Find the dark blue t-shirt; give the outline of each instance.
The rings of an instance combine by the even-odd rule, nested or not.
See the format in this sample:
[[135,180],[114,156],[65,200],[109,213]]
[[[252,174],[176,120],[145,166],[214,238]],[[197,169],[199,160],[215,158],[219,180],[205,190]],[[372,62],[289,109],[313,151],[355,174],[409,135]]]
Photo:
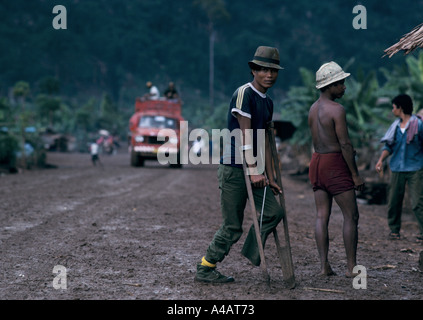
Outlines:
[[[220,163],[236,167],[242,168],[242,159],[239,155],[240,140],[236,141],[235,137],[236,133],[240,132],[240,127],[236,115],[238,113],[243,116],[247,117],[251,119],[251,128],[253,132],[253,144],[254,156],[260,155],[261,152],[264,152],[264,135],[265,130],[269,122],[272,121],[273,111],[273,102],[271,98],[255,89],[251,83],[247,83],[236,90],[233,95],[230,104],[228,112],[228,124],[227,128],[231,134],[230,139],[226,139],[222,157]],[[264,160],[264,153],[263,154],[263,162]]]

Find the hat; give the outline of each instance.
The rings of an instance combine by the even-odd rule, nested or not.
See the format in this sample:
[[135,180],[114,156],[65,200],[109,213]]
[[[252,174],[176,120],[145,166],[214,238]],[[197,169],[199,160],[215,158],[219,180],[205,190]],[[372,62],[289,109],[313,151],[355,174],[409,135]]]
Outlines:
[[316,73],[316,82],[317,84],[315,88],[320,89],[328,85],[346,78],[351,75],[349,74],[351,73],[345,73],[340,66],[336,63],[332,61],[332,62],[327,63],[323,64],[320,68]]
[[279,52],[277,48],[270,47],[264,46],[259,46],[256,51],[254,56],[252,60],[248,62],[249,65],[253,64],[264,67],[269,68],[280,69],[278,70],[283,69],[279,64],[280,63]]

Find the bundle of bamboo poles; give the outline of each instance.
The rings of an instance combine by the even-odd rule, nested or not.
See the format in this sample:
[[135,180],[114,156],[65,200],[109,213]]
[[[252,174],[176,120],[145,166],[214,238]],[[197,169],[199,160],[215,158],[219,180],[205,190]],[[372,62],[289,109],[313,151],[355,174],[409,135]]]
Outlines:
[[384,50],[385,54],[384,56],[388,56],[390,58],[395,54],[400,51],[404,50],[404,56],[410,53],[417,48],[423,47],[423,24],[420,24],[411,31],[403,36],[400,41],[388,48]]

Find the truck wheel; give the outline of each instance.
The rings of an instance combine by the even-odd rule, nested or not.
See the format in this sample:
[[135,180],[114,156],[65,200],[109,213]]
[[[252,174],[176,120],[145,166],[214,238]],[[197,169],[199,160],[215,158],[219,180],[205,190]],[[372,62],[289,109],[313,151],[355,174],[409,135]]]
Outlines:
[[136,152],[132,150],[131,151],[131,165],[135,167],[140,167],[144,165],[144,159]]
[[178,153],[177,156],[177,163],[175,164],[170,164],[170,167],[173,168],[182,168],[180,153]]

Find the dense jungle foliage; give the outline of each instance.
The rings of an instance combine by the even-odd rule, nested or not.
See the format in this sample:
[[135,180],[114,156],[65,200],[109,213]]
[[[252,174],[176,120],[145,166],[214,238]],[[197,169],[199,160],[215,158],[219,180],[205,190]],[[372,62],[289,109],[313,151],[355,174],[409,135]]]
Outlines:
[[[184,115],[192,127],[214,128],[224,125],[227,103],[235,88],[251,79],[247,63],[252,57],[258,45],[276,46],[280,49],[282,70],[277,83],[269,93],[275,101],[276,116],[293,121],[298,128],[292,143],[303,145],[309,143],[305,119],[308,108],[318,94],[314,87],[314,74],[321,64],[333,60],[353,74],[347,82],[347,93],[343,100],[352,123],[351,131],[356,143],[365,145],[390,122],[390,106],[385,101],[400,92],[409,92],[420,106],[423,102],[423,58],[416,53],[406,58],[399,53],[391,59],[383,57],[383,50],[399,40],[402,35],[421,23],[423,0],[361,1],[327,0],[317,1],[235,0],[156,0],[152,1],[132,0],[64,0],[59,2],[48,0],[0,1],[0,126],[9,128],[6,145],[8,150],[20,141],[26,127],[49,128],[85,139],[88,133],[105,128],[124,138],[127,133],[127,123],[134,106],[134,98],[146,92],[145,81],[153,81],[163,93],[169,81],[175,82],[184,102]],[[51,11],[59,4],[66,8],[66,29],[55,29],[51,23],[57,15]],[[352,22],[357,15],[352,12],[356,4],[366,7],[366,29],[355,29]]]

